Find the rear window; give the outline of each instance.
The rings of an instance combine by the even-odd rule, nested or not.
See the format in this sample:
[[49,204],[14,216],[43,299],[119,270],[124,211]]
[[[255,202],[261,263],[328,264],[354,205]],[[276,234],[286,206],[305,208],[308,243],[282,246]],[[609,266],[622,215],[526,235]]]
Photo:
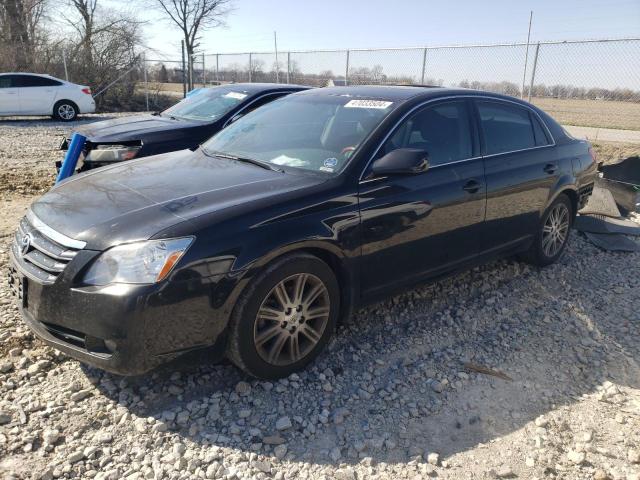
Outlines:
[[536,147],[536,138],[534,134],[534,128],[531,122],[529,110],[519,106],[494,102],[477,102],[485,144],[486,154],[498,154]]
[[12,77],[10,76],[0,76],[0,88],[10,88],[13,86]]

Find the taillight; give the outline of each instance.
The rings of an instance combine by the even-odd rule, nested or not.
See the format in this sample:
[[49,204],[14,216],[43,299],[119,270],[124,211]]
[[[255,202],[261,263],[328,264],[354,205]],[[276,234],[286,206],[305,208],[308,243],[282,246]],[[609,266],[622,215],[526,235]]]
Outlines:
[[83,87],[82,92],[86,94],[91,95],[91,89],[89,88],[84,88]]

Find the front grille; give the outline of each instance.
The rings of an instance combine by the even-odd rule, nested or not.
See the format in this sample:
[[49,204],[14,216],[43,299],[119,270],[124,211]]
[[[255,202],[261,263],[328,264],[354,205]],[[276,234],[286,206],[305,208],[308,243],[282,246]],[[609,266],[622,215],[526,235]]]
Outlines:
[[11,246],[13,255],[17,262],[19,267],[26,276],[43,284],[50,284],[54,282],[60,273],[64,271],[67,265],[84,246],[84,242],[71,239],[53,230],[40,221],[33,213],[29,212],[20,222],[19,227],[15,234],[14,241]]

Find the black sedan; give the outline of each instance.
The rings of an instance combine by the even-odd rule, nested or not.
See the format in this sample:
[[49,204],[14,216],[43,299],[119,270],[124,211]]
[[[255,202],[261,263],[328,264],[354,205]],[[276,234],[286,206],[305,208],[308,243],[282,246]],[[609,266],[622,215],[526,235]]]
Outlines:
[[[186,149],[195,149],[201,143],[212,136],[227,125],[253,110],[282,96],[309,88],[305,86],[255,83],[253,84],[233,84],[199,90],[170,108],[159,113],[124,117],[93,123],[75,130],[87,138],[84,148],[84,162],[79,167],[80,172],[126,160]],[[65,150],[69,147],[66,137],[61,144],[61,149]],[[62,164],[58,160],[57,167]]]
[[236,121],[193,152],[188,150],[115,165],[64,181],[33,204],[20,225],[10,252],[13,269],[10,280],[20,300],[22,316],[34,332],[46,342],[83,361],[120,374],[137,374],[191,349],[216,345],[240,368],[258,378],[283,377],[305,366],[324,348],[339,320],[345,320],[353,309],[402,289],[502,256],[517,254],[534,265],[545,266],[559,259],[565,247],[574,215],[590,194],[597,168],[588,143],[572,138],[542,110],[514,98],[471,90],[415,87],[339,87],[299,92],[267,105]]

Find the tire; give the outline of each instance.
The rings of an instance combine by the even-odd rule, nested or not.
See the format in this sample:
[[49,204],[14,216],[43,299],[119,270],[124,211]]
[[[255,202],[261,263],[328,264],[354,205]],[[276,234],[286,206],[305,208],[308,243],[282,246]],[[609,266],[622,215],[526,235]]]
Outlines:
[[[327,344],[335,328],[340,309],[340,298],[338,282],[331,268],[317,257],[307,254],[293,254],[277,260],[252,280],[238,300],[230,318],[227,357],[238,367],[251,376],[262,379],[275,379],[285,377],[303,368],[317,356]],[[296,295],[296,288],[302,293]]]
[[543,214],[533,242],[528,251],[521,256],[523,260],[535,266],[544,267],[556,262],[562,255],[568,242],[570,230],[575,215],[571,201],[566,194],[560,194]]
[[53,118],[57,120],[64,121],[72,121],[76,119],[79,112],[77,105],[75,103],[68,100],[62,100],[55,103],[53,110]]

